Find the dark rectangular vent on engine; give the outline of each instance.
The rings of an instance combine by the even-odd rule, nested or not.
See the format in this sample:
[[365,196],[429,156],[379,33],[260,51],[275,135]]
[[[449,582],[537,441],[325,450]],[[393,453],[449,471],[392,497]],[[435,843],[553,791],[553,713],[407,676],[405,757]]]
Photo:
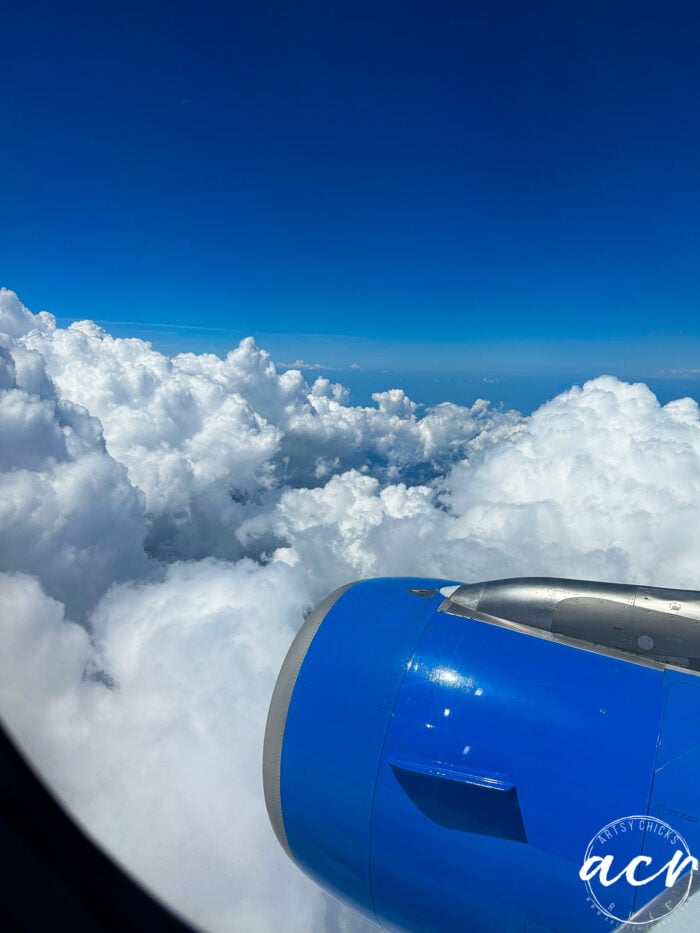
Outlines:
[[456,771],[438,764],[394,760],[390,762],[392,770],[402,789],[424,815],[439,825],[455,830],[527,843],[527,838],[516,787],[512,781],[502,777]]

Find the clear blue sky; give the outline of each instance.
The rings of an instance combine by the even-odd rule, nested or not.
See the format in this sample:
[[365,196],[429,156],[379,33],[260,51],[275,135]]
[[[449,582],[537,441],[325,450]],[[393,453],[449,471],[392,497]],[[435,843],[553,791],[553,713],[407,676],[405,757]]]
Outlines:
[[295,2],[22,2],[5,4],[0,21],[3,40],[0,277],[34,311],[45,308],[63,319],[96,317],[115,333],[147,336],[172,348],[219,349],[251,332],[280,358],[304,355],[337,365],[430,365],[441,360],[519,360],[529,368],[599,361],[600,366],[700,367],[700,7],[693,3],[601,2]]

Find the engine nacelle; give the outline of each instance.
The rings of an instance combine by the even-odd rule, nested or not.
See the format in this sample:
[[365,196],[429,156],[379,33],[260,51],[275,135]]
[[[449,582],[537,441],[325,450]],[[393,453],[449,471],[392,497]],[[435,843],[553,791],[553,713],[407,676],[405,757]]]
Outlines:
[[[264,786],[268,813],[279,841],[293,860],[320,885],[390,931],[497,933],[611,930],[614,918],[642,920],[650,904],[686,897],[694,878],[686,868],[672,889],[662,874],[644,886],[623,880],[610,887],[586,883],[580,876],[590,842],[607,826],[626,817],[653,817],[670,825],[693,854],[700,852],[700,677],[695,671],[700,617],[698,593],[537,578],[467,585],[445,580],[396,578],[361,581],[338,589],[312,612],[291,646],[274,691],[265,735]],[[651,823],[620,832],[609,849],[621,871],[642,854],[661,869],[662,844]]]

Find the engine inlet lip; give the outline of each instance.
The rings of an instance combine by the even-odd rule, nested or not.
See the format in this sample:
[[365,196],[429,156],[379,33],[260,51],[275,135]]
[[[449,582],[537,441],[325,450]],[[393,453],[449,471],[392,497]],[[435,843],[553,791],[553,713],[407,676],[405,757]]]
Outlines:
[[294,860],[288,840],[284,824],[281,795],[281,772],[282,748],[288,712],[297,679],[311,643],[328,613],[341,596],[359,581],[354,581],[338,588],[318,604],[306,620],[295,637],[286,656],[276,682],[269,708],[265,731],[263,754],[263,786],[265,802],[269,819],[278,841],[290,858]]

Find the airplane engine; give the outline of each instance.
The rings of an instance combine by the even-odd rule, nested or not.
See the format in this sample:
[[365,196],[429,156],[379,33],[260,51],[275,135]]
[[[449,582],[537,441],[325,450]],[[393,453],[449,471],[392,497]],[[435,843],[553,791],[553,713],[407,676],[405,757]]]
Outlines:
[[[700,854],[700,691],[700,593],[545,578],[518,579],[466,585],[432,578],[369,579],[337,589],[308,617],[289,650],[274,691],[266,728],[263,773],[267,810],[279,842],[300,868],[327,890],[390,931],[534,933],[611,930],[623,919],[637,924],[679,905],[695,885],[692,857],[671,885],[668,872],[642,884],[644,873],[663,868],[670,842],[657,827],[669,825],[684,856]],[[615,855],[608,879],[632,864],[631,872],[610,885],[580,875],[587,854]]]

